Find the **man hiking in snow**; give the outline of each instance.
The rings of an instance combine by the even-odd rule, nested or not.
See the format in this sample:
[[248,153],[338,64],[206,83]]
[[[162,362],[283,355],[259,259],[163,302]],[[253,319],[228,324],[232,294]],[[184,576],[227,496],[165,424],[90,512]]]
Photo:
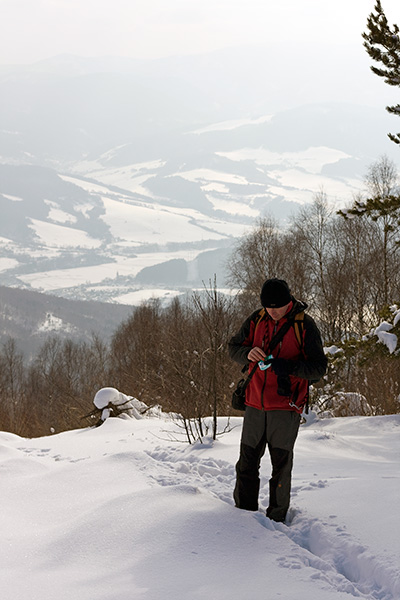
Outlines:
[[294,445],[298,432],[302,410],[308,398],[309,380],[319,380],[326,372],[327,360],[323,351],[321,335],[313,319],[303,312],[308,306],[293,297],[285,280],[273,278],[267,280],[262,287],[260,298],[264,310],[258,310],[248,317],[237,334],[232,337],[229,343],[229,355],[238,363],[249,367],[249,373],[256,368],[246,389],[246,400],[239,459],[236,465],[237,478],[234,493],[235,505],[239,508],[254,511],[258,510],[258,498],[260,483],[259,472],[261,459],[268,445],[272,466],[272,474],[269,484],[269,504],[266,513],[269,518],[283,523],[289,507]]

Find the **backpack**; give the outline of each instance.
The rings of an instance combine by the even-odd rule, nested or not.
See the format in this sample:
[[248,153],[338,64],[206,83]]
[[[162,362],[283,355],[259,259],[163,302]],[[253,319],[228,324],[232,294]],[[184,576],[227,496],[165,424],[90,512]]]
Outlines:
[[[296,338],[301,350],[303,350],[304,340],[303,341],[304,323],[304,318],[305,314],[303,310],[295,315],[294,319],[292,324],[294,328]],[[262,321],[266,314],[266,308],[262,308],[259,313],[255,325],[255,331],[258,325]]]

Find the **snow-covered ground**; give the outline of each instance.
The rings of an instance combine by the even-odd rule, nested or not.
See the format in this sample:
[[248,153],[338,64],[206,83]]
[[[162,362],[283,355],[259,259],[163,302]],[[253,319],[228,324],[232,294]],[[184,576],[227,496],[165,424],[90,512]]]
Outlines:
[[[1,506],[0,597],[16,600],[202,600],[209,597],[221,600],[348,600],[355,598],[374,600],[398,600],[400,596],[399,564],[400,532],[398,512],[400,504],[400,415],[318,420],[313,416],[301,427],[296,451],[289,525],[272,523],[264,514],[269,468],[268,457],[263,458],[260,512],[240,511],[233,506],[232,497],[242,418],[231,418],[231,430],[213,442],[208,438],[191,446],[175,441],[178,426],[163,414],[138,420],[108,419],[101,427],[72,431],[37,439],[24,439],[8,433],[0,433]],[[227,419],[221,419],[221,430]]]
[[186,259],[189,261],[195,260],[200,253],[200,250],[179,250],[170,252],[158,253],[153,252],[145,253],[141,253],[133,257],[128,257],[117,254],[114,254],[113,261],[103,263],[98,265],[63,269],[57,269],[22,275],[19,279],[33,288],[39,288],[45,292],[54,292],[60,289],[77,286],[89,282],[93,284],[100,283],[105,280],[114,278],[120,275],[125,276],[129,275],[134,276],[138,274],[141,269],[154,265],[156,260],[155,255],[157,254],[158,260],[162,262],[174,259]]

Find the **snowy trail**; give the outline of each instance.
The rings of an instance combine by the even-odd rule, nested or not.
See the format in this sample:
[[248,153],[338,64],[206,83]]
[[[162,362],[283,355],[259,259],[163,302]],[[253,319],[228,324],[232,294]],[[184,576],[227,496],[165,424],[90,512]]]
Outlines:
[[[338,526],[336,515],[330,515],[330,522],[306,516],[300,509],[291,508],[288,515],[289,525],[275,523],[266,518],[265,511],[258,511],[254,516],[261,526],[289,538],[292,542],[291,553],[278,559],[279,566],[288,569],[300,569],[305,566],[310,567],[315,571],[311,577],[315,580],[319,579],[336,590],[358,597],[387,600],[400,598],[400,572],[393,567],[386,567],[381,557],[377,557],[373,552],[348,533],[345,526]],[[232,492],[235,481],[235,473],[234,464],[212,458],[199,458],[192,448],[182,451],[157,447],[147,455],[158,464],[154,467],[151,461],[141,461],[141,470],[158,484],[163,486],[188,484],[211,492],[216,498],[233,505]],[[294,496],[328,486],[328,481],[310,481],[304,486],[294,486]],[[266,508],[268,501],[266,491],[268,487],[268,478],[262,477],[261,481],[260,504]],[[204,445],[198,443],[194,446],[201,455]]]
[[[272,522],[265,517],[269,472],[268,456],[263,459],[260,510],[255,513],[235,509],[232,496],[239,445],[241,419],[233,420],[237,427],[214,442],[208,438],[191,446],[165,440],[165,431],[174,426],[159,419],[128,420],[110,419],[101,427],[64,433],[46,438],[26,440],[0,432],[0,480],[2,503],[0,522],[4,541],[0,553],[0,596],[7,597],[12,589],[13,600],[54,600],[54,581],[62,583],[56,600],[180,600],[200,600],[211,595],[219,600],[259,600],[265,596],[269,600],[342,600],[356,598],[367,600],[399,600],[400,582],[398,563],[399,448],[400,416],[391,418],[337,419],[308,425],[301,430],[296,453],[289,526]],[[388,515],[372,513],[379,498]],[[378,541],[373,541],[376,530],[382,532]]]

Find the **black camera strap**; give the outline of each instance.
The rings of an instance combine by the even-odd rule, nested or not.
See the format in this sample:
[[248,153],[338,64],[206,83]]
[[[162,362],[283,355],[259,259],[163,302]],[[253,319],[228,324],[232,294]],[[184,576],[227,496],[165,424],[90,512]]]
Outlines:
[[[268,354],[272,353],[272,351],[278,344],[283,338],[292,325],[292,322],[288,320],[276,333],[272,338],[268,345]],[[244,382],[244,389],[246,388],[258,367],[258,361],[257,361],[248,375]],[[247,368],[245,365],[242,371],[245,372]]]
[[283,338],[292,325],[292,321],[288,320],[276,333],[272,338],[269,343],[268,346],[268,353],[272,353],[272,351],[278,344]]
[[[243,382],[242,390],[244,393],[244,391],[247,387],[247,386],[250,382],[250,381],[258,367],[258,362],[256,362],[252,369],[246,378],[247,379],[242,380],[239,383]],[[247,366],[244,366],[242,370],[244,373],[247,368]]]

